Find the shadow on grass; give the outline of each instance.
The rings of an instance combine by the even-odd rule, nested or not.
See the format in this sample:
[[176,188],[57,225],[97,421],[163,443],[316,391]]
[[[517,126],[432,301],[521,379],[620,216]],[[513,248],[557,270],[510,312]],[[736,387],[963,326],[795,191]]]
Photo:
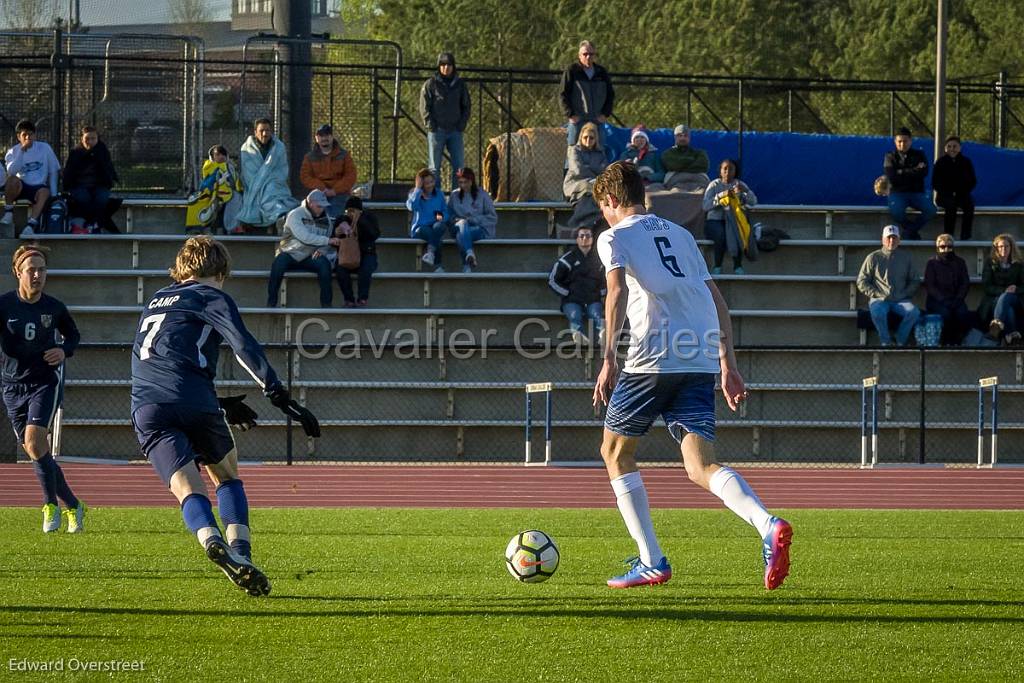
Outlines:
[[[563,599],[563,604],[555,606],[548,602],[516,598],[511,599],[447,600],[436,595],[418,599],[436,604],[440,601],[448,602],[448,608],[400,606],[396,603],[412,602],[412,598],[382,599],[341,596],[291,596],[285,595],[247,603],[267,606],[266,610],[247,610],[108,607],[70,607],[54,605],[16,605],[0,607],[0,614],[48,613],[55,616],[88,615],[139,617],[285,618],[432,617],[444,618],[524,616],[532,619],[555,618],[689,621],[822,623],[943,624],[1024,624],[1024,615],[965,615],[961,609],[966,606],[987,607],[1020,607],[1019,602],[955,600],[906,600],[834,599],[824,598],[773,600],[755,603],[749,599],[705,599],[710,604],[732,603],[756,608],[724,610],[693,604],[696,600],[668,599],[659,596],[657,606],[646,607],[634,601],[614,603],[606,599],[579,606],[565,603],[580,602],[577,598]],[[802,612],[779,612],[779,607],[805,607],[814,605],[883,606],[958,607],[956,613],[924,615],[852,612],[844,614],[810,614]],[[332,601],[352,604],[335,610],[276,610],[284,601],[308,601],[311,605]],[[355,603],[371,603],[358,609]],[[671,607],[667,602],[684,603]]]

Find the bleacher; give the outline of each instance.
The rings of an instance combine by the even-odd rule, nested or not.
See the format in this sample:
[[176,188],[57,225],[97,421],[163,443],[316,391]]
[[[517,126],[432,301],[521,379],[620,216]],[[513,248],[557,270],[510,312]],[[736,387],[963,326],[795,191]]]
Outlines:
[[[424,272],[421,267],[422,242],[407,238],[407,214],[401,203],[369,204],[381,221],[380,264],[366,309],[343,309],[335,288],[335,309],[321,310],[313,275],[293,272],[286,277],[281,309],[265,309],[266,284],[276,236],[224,236],[233,258],[233,276],[228,285],[255,336],[267,344],[301,341],[308,346],[303,354],[270,347],[270,358],[283,376],[290,370],[296,393],[316,409],[325,427],[323,440],[302,444],[297,460],[518,461],[523,453],[523,383],[554,381],[555,450],[560,459],[594,459],[600,439],[600,417],[589,400],[599,363],[592,350],[566,347],[565,321],[545,281],[552,263],[572,242],[553,236],[570,212],[558,203],[499,204],[499,238],[478,244],[479,270],[473,274]],[[904,367],[919,364],[919,353],[875,350],[876,337],[856,328],[856,309],[866,304],[853,283],[864,256],[879,245],[880,228],[889,218],[882,208],[761,206],[757,219],[791,234],[776,251],[744,265],[748,275],[716,278],[731,308],[738,345],[748,348],[738,355],[754,397],[735,415],[720,406],[719,450],[727,461],[778,463],[796,461],[859,463],[860,379],[877,373],[886,389],[881,442],[890,460],[914,460],[918,419],[917,386]],[[47,291],[69,305],[87,342],[130,343],[143,302],[168,279],[165,273],[182,241],[183,208],[179,200],[130,199],[117,220],[126,232],[118,235],[39,237],[54,250]],[[115,347],[83,349],[69,365],[62,444],[65,454],[126,459],[138,456],[128,417],[129,349]],[[1008,388],[1003,414],[1011,416],[1024,369],[1021,352],[990,354],[952,350],[929,353],[929,410],[944,426],[928,433],[969,462],[976,444],[975,382],[984,374],[998,374]],[[1017,231],[1024,212],[980,208],[975,225],[976,241],[957,244],[973,275],[970,306],[980,297],[979,274],[994,234]],[[277,412],[261,399],[254,401],[265,428],[237,436],[244,459],[283,460],[286,440]],[[676,448],[663,429],[641,447],[642,460],[673,460]],[[224,387],[258,394],[234,363],[221,362]],[[934,249],[931,241],[905,242],[921,272]],[[1018,451],[1015,424],[1003,433],[1004,452]],[[445,264],[455,271],[457,249],[453,243],[444,247]],[[469,354],[464,347],[482,344],[488,351]],[[7,259],[18,241],[4,239]],[[711,243],[698,241],[709,257]]]

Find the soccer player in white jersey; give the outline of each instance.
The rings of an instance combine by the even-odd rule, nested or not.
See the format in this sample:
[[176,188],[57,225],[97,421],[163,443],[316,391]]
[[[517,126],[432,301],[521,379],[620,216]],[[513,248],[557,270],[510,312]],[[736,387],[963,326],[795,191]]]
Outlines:
[[[643,180],[631,164],[620,161],[609,166],[597,179],[592,193],[610,227],[598,237],[597,249],[607,276],[606,324],[607,342],[594,392],[594,404],[608,404],[601,451],[621,515],[640,555],[628,561],[628,572],[607,581],[613,589],[665,583],[673,571],[659,544],[652,524],[647,494],[634,457],[639,441],[660,414],[674,439],[680,443],[682,459],[690,480],[719,497],[728,508],[756,529],[763,542],[764,584],[769,591],[780,586],[789,572],[790,523],[769,513],[739,473],[714,462],[715,416],[715,375],[721,373],[721,385],[727,404],[733,411],[748,395],[736,364],[729,311],[691,234],[685,228],[645,212]],[[629,321],[629,348],[621,374],[615,349],[625,318]]]

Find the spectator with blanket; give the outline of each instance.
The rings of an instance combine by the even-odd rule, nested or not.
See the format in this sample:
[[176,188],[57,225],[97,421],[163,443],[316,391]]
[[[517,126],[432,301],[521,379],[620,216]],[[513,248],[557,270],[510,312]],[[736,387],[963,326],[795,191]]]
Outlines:
[[737,276],[745,274],[742,264],[743,254],[756,243],[756,236],[751,234],[751,228],[745,211],[757,204],[757,196],[743,181],[738,179],[738,163],[730,158],[721,161],[719,178],[709,184],[704,194],[703,208],[707,215],[705,226],[705,236],[714,243],[714,265],[711,271],[712,275],[721,274],[724,258],[727,251],[732,255],[734,272]]
[[282,141],[273,135],[273,125],[269,119],[261,118],[254,121],[254,133],[247,138],[241,149],[241,172],[244,189],[242,207],[238,220],[247,226],[262,227],[273,225],[299,204],[292,196],[289,189],[289,166],[286,148]]
[[219,220],[225,233],[232,234],[243,232],[238,220],[242,202],[242,186],[237,171],[228,156],[227,148],[222,145],[215,145],[208,150],[208,157],[202,168],[202,180],[198,191],[190,197],[186,212],[186,229],[192,231],[197,229],[201,230],[216,226]]
[[592,191],[595,180],[607,166],[606,153],[600,141],[600,136],[597,124],[589,122],[582,126],[577,143],[567,148],[567,171],[563,181],[563,192],[567,200],[573,207],[573,214],[569,222],[569,227],[574,229],[584,226],[592,226],[601,216],[600,211],[592,197]]
[[646,190],[660,189],[664,176],[659,150],[650,143],[648,132],[642,126],[638,126],[631,132],[631,142],[625,149],[619,159],[633,164],[642,177]]

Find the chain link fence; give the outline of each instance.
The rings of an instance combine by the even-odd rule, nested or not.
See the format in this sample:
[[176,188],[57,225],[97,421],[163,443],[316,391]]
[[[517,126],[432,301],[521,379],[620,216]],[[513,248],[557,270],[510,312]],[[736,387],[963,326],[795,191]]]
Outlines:
[[[0,134],[11,141],[16,120],[31,117],[62,159],[77,140],[77,129],[86,122],[99,127],[110,147],[126,193],[186,194],[194,188],[207,148],[223,143],[235,157],[256,117],[269,116],[285,132],[296,104],[290,100],[288,82],[294,65],[310,80],[311,129],[330,121],[358,167],[360,181],[408,182],[427,161],[425,132],[419,110],[419,89],[435,68],[403,65],[400,46],[394,43],[315,38],[307,42],[268,36],[252,37],[244,49],[209,58],[199,38],[159,35],[118,35],[0,32]],[[681,122],[700,129],[735,131],[780,131],[888,136],[905,123],[929,135],[934,89],[931,83],[736,78],[612,73],[617,95],[612,124],[623,126],[671,127]],[[465,161],[498,199],[562,199],[559,188],[565,151],[564,120],[558,101],[559,72],[472,68],[459,68],[469,88],[473,112],[464,134]],[[1011,147],[1024,146],[1024,112],[1018,112],[1024,88],[1004,82],[950,83],[947,98],[949,128],[969,140]],[[288,141],[292,154],[304,154],[312,141]],[[445,167],[441,174],[446,186],[451,175]],[[736,155],[742,157],[742,135]],[[291,58],[308,54],[306,62]]]
[[[217,381],[219,395],[243,394],[260,416],[258,429],[236,434],[241,459],[283,463],[334,462],[522,462],[526,432],[526,384],[552,382],[551,439],[555,461],[599,461],[603,414],[592,402],[593,386],[601,365],[595,349],[571,345],[495,346],[447,344],[443,345],[297,347],[289,344],[267,345],[268,357],[295,397],[315,412],[324,426],[321,440],[306,439],[297,425],[289,430],[282,415],[266,401],[228,351],[222,354]],[[778,467],[795,466],[855,467],[861,465],[862,379],[878,377],[878,463],[975,466],[978,452],[978,379],[998,376],[1000,414],[998,460],[1000,464],[1024,464],[1024,423],[1017,418],[1024,406],[1024,349],[901,349],[757,347],[737,350],[739,365],[752,397],[735,413],[717,395],[717,457],[724,462]],[[62,455],[122,460],[142,459],[129,419],[129,344],[85,344],[68,364],[60,448]],[[678,462],[678,448],[659,419],[639,447],[638,458],[646,462]],[[543,453],[545,415],[543,395],[535,395],[532,412],[534,453]],[[985,417],[990,429],[990,399],[986,389]],[[11,436],[3,451],[14,454]],[[989,462],[990,442],[985,442],[985,462]]]

